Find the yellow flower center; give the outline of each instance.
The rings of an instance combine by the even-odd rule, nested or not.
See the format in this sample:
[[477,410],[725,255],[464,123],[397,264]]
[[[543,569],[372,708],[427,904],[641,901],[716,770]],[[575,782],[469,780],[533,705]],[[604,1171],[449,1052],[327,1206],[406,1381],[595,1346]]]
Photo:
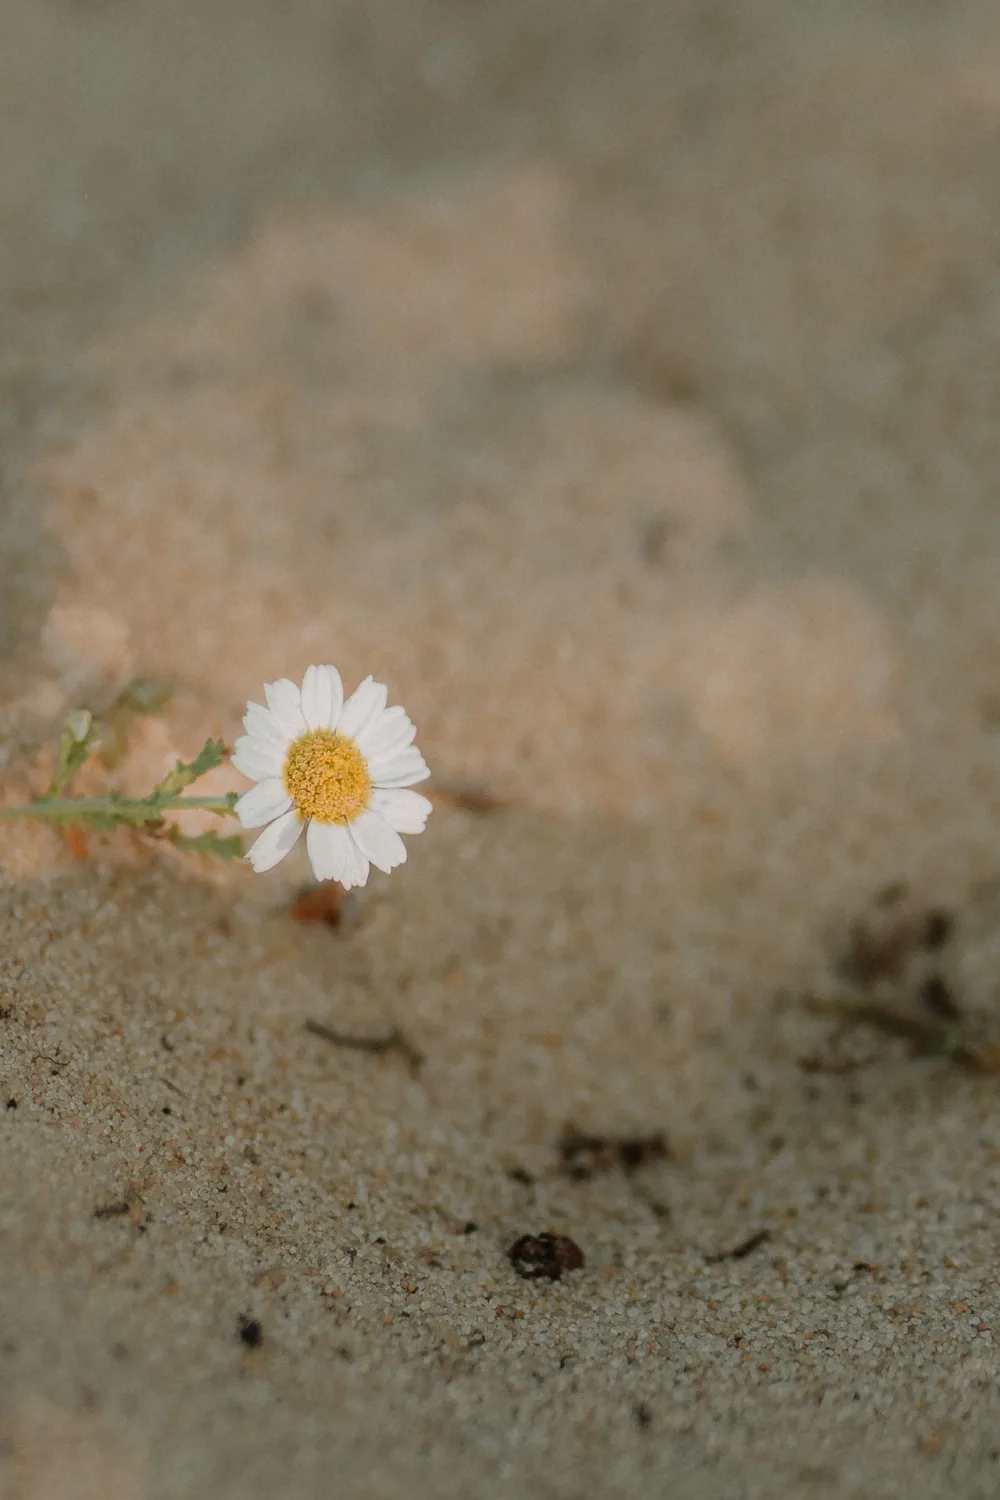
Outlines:
[[289,748],[284,769],[284,786],[301,815],[326,823],[352,819],[367,806],[372,787],[366,761],[353,740],[327,729],[320,729],[301,735]]

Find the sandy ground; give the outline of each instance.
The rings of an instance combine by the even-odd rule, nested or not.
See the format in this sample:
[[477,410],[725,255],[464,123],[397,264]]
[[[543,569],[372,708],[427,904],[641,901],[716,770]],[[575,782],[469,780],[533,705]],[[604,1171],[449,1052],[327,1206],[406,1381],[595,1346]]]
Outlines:
[[[166,714],[138,722],[118,778],[138,790],[211,733],[231,738],[260,681],[324,660],[384,679],[413,715],[438,784],[486,789],[491,808],[443,797],[405,867],[351,899],[338,930],[290,920],[303,863],[258,878],[115,836],[93,841],[82,863],[48,830],[4,825],[0,843],[0,1493],[8,1500],[531,1497],[994,1497],[1000,1487],[1000,1075],[1000,506],[1000,193],[1000,20],[992,3],[802,6],[798,0],[538,3],[6,0],[0,9],[0,723],[4,801],[41,787],[59,716],[76,703],[102,709],[133,673],[175,684]],[[570,1235],[587,1262],[558,1281],[521,1279],[506,1255],[516,1236]],[[829,999],[904,1018],[925,1045],[821,1012]],[[411,1052],[333,1046],[307,1020],[367,1038],[401,1027]],[[631,1162],[613,1142],[660,1134],[669,1153]],[[569,1127],[612,1142],[566,1159]]]

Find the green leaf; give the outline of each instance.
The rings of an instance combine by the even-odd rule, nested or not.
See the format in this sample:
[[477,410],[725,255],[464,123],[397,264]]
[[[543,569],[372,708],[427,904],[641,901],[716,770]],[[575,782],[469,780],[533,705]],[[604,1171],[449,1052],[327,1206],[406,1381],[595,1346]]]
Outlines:
[[186,852],[214,855],[225,860],[241,859],[245,851],[242,839],[239,835],[224,837],[211,831],[197,836],[185,836],[175,827],[171,827],[165,835],[176,847]]
[[87,799],[81,799],[78,809],[67,820],[98,829],[110,830],[122,826],[149,829],[162,822],[162,815],[156,805],[149,799],[129,799],[113,791],[104,801],[104,806],[99,805],[99,799],[94,799],[95,805],[88,806]]
[[58,764],[52,783],[46,796],[50,798],[58,797],[87,758],[93,746],[96,735],[96,728],[91,713],[85,709],[74,709],[67,716],[60,735]]
[[155,788],[149,800],[153,801],[168,797],[173,797],[208,771],[220,765],[226,752],[225,741],[209,739],[192,762],[186,763],[178,762],[176,766]]

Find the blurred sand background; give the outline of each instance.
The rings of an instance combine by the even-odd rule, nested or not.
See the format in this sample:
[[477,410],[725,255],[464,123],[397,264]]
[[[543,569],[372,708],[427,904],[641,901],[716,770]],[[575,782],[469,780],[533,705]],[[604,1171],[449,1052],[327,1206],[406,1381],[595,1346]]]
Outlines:
[[[132,673],[176,684],[167,713],[141,722],[120,775],[137,791],[211,733],[232,738],[260,681],[332,659],[351,686],[369,670],[409,709],[438,782],[488,789],[492,812],[442,800],[404,868],[360,893],[337,931],[289,919],[304,864],[259,877],[108,836],[82,861],[46,829],[0,828],[0,1488],[5,1500],[401,1500],[461,1497],[994,1497],[1000,1487],[1000,1079],[812,1013],[802,998],[843,988],[835,957],[889,882],[908,889],[868,919],[901,932],[945,911],[955,936],[908,961],[901,938],[876,997],[927,1018],[926,976],[943,979],[976,1048],[1000,1043],[1000,18],[989,0],[824,7],[720,0],[355,0],[5,0],[0,10],[0,725],[4,801],[39,790],[62,712],[105,705]],[[571,1177],[557,1147],[568,1125],[602,1136],[666,1135],[669,1159]],[[505,1254],[516,1235],[550,1229],[573,1236],[587,1265],[556,1283],[519,1279]],[[305,1030],[309,1019],[362,1036],[400,1026],[425,1061],[338,1048]]]

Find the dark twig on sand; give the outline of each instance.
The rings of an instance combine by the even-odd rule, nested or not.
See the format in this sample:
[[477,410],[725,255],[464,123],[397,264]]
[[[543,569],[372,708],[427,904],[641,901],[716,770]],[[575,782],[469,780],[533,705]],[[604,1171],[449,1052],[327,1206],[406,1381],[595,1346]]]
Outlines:
[[337,1047],[379,1055],[397,1051],[405,1058],[412,1073],[418,1072],[425,1060],[424,1056],[399,1028],[395,1027],[381,1035],[369,1036],[345,1032],[310,1018],[305,1021],[305,1029],[311,1034]]
[[727,1250],[706,1255],[706,1259],[711,1265],[728,1260],[741,1260],[746,1258],[762,1245],[770,1240],[770,1231],[766,1228],[761,1228],[735,1246]]
[[913,1015],[891,1004],[845,997],[826,998],[806,996],[803,1003],[810,1013],[831,1017],[847,1025],[864,1025],[887,1035],[905,1039],[911,1043],[915,1056],[940,1057],[976,1073],[993,1074],[1000,1072],[1000,1048],[974,1045],[966,1040],[957,1026]]

